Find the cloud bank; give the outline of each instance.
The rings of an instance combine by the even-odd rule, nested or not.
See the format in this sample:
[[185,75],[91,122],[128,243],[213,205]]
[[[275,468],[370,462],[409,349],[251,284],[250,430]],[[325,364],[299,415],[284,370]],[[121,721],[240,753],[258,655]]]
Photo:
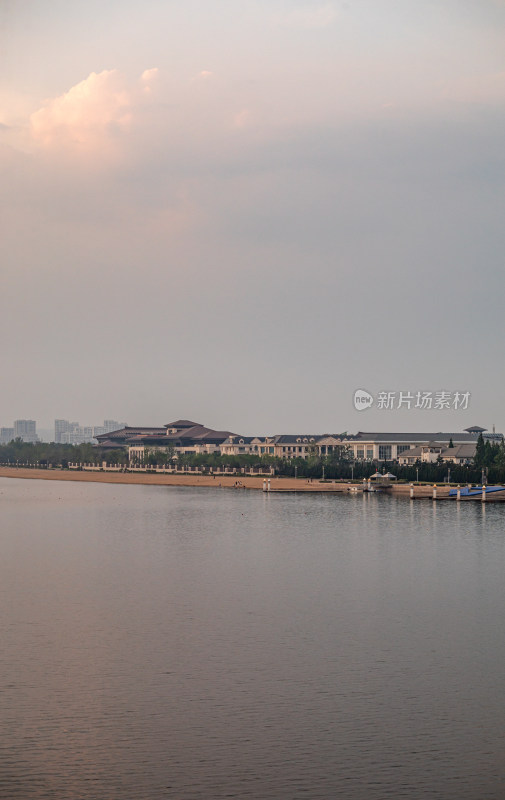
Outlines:
[[[352,429],[351,392],[360,385],[391,389],[421,386],[485,388],[486,396],[465,423],[502,424],[489,416],[489,396],[503,408],[502,321],[504,226],[503,101],[505,97],[503,8],[474,0],[429,2],[306,0],[243,1],[239,15],[230,0],[207,3],[90,4],[68,3],[41,10],[32,40],[20,28],[0,88],[0,156],[0,232],[3,266],[5,419],[42,414],[164,422],[175,413],[242,431],[246,407],[252,432],[297,429],[303,419],[312,430]],[[20,408],[21,397],[34,404],[33,385],[43,386],[34,408]],[[393,345],[376,357],[374,346],[382,338]],[[111,68],[100,71],[104,52]]]
[[76,147],[93,150],[104,145],[108,141],[116,139],[129,130],[134,118],[135,110],[152,91],[157,75],[157,69],[145,70],[139,80],[130,85],[125,76],[117,69],[103,71],[99,73],[93,72],[86,78],[61,95],[48,101],[45,105],[31,115],[30,120],[31,135],[36,143],[45,147]]

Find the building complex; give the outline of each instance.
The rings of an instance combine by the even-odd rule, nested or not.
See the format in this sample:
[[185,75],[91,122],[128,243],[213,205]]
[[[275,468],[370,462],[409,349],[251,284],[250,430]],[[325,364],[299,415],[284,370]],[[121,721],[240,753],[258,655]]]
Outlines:
[[488,433],[486,429],[479,426],[470,427],[461,432],[393,433],[371,432],[359,432],[353,435],[343,434],[297,434],[266,436],[244,436],[228,431],[216,431],[196,422],[180,419],[160,427],[123,427],[112,432],[97,435],[98,444],[105,450],[125,448],[131,461],[143,462],[150,453],[159,452],[175,457],[179,454],[216,454],[232,456],[242,455],[269,456],[285,459],[308,458],[312,456],[325,457],[338,453],[354,461],[387,462],[393,461],[408,465],[418,462],[433,462],[439,459],[454,463],[466,464],[473,460],[479,435],[492,441],[502,441],[502,434]]

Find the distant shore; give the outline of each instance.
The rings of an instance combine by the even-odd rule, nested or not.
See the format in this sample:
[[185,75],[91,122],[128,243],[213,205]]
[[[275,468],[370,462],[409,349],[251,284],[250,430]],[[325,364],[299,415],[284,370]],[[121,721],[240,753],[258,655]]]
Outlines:
[[[57,469],[37,469],[9,467],[0,467],[0,477],[26,479],[33,479],[145,485],[206,487],[262,490],[265,479],[261,476],[249,476],[233,475],[223,476],[197,475],[179,475],[160,473],[117,472],[97,471],[92,472]],[[322,481],[315,479],[280,477],[273,477],[269,480],[272,492],[307,492],[330,493],[349,493],[362,490],[362,483],[344,483],[337,481]],[[432,485],[415,486],[415,497],[432,497]],[[408,495],[410,491],[410,484],[399,484],[392,487],[391,492],[396,495]],[[447,495],[449,490],[448,486],[438,486],[437,491],[439,498]]]
[[[262,490],[265,479],[261,476],[228,475],[224,476],[198,475],[183,475],[160,473],[121,472],[64,470],[60,469],[39,469],[8,467],[0,467],[0,477],[31,479],[93,482],[120,484],[129,484],[171,486],[183,486],[248,489]],[[347,484],[312,481],[302,478],[297,479],[280,477],[271,477],[270,482],[271,490],[297,491],[338,492],[347,491]]]

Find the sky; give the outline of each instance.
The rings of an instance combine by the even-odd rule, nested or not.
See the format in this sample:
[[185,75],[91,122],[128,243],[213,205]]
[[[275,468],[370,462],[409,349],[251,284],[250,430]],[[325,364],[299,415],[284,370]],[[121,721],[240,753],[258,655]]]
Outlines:
[[[460,430],[473,424],[505,431],[505,374],[503,363],[505,266],[505,0],[213,0],[10,1],[0,0],[0,152],[1,374],[0,427],[26,417],[49,429],[56,417],[97,425],[107,417],[138,425],[162,425],[181,417],[244,434]],[[415,408],[416,392],[446,393],[450,407]],[[375,398],[369,408],[356,411],[352,399],[359,388]],[[470,393],[467,408],[454,402],[455,392]],[[380,407],[381,392],[393,396],[388,408]],[[400,391],[414,399],[397,408]]]

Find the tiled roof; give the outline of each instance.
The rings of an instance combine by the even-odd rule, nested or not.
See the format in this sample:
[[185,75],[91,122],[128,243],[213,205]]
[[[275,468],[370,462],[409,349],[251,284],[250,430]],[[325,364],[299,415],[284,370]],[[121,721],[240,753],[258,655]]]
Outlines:
[[476,443],[468,443],[457,446],[451,448],[447,448],[443,451],[442,456],[444,458],[466,458],[470,459],[475,457],[476,451]]
[[201,440],[207,438],[211,438],[214,436],[222,435],[223,439],[229,437],[230,432],[226,431],[222,432],[218,432],[201,425],[194,425],[196,426],[181,430],[176,433],[168,434],[167,438],[174,440],[186,440],[190,439],[192,440],[196,439]]
[[[470,459],[475,456],[476,448],[476,441],[456,445],[451,448],[441,446],[445,443],[439,443],[441,458],[466,458]],[[419,446],[405,451],[398,456],[399,460],[407,458],[409,459],[416,458],[420,459],[426,447],[436,447],[436,443],[432,442],[429,445]]]
[[[219,438],[223,440],[227,439],[230,436],[238,436],[228,431],[217,431],[211,430],[200,438],[203,438],[201,439]],[[240,438],[246,438],[244,437],[237,437]]]
[[165,445],[174,443],[171,437],[167,437],[165,433],[161,435],[141,435],[130,437],[126,440],[126,444],[130,445],[153,444],[161,444]]
[[422,446],[418,446],[407,450],[401,453],[398,457],[398,459],[409,458],[420,458],[422,454],[423,450]]
[[164,426],[166,428],[176,428],[181,429],[195,427],[202,427],[200,423],[195,422],[187,420],[178,420],[174,422],[169,423]]
[[131,427],[130,426],[108,433],[101,434],[94,437],[99,441],[113,439],[117,439],[122,440],[130,436],[143,434],[145,435],[157,433],[164,435],[166,432],[164,428],[152,427]]
[[273,437],[273,444],[307,444],[311,443],[314,444],[321,438],[321,434],[296,434],[292,435],[277,435]]
[[[259,439],[259,437],[251,436],[242,436],[234,434],[229,434],[227,438],[231,439],[230,440],[229,444],[249,444],[253,441]],[[262,441],[262,439],[259,440]]]
[[414,433],[394,432],[390,433],[376,432],[365,432],[359,431],[354,438],[355,440],[394,443],[399,442],[413,442],[424,443],[433,442],[448,443],[452,437],[453,443],[459,443],[472,442],[476,441],[476,434],[472,434],[467,432],[459,433],[442,432],[432,433]]
[[166,446],[189,446],[200,443],[205,444],[219,444],[226,440],[232,434],[228,431],[215,431],[202,426],[195,426],[192,428],[186,429],[174,434],[167,434],[164,429],[161,434],[157,433],[153,435],[139,435],[128,439],[127,442],[131,444],[158,444]]

